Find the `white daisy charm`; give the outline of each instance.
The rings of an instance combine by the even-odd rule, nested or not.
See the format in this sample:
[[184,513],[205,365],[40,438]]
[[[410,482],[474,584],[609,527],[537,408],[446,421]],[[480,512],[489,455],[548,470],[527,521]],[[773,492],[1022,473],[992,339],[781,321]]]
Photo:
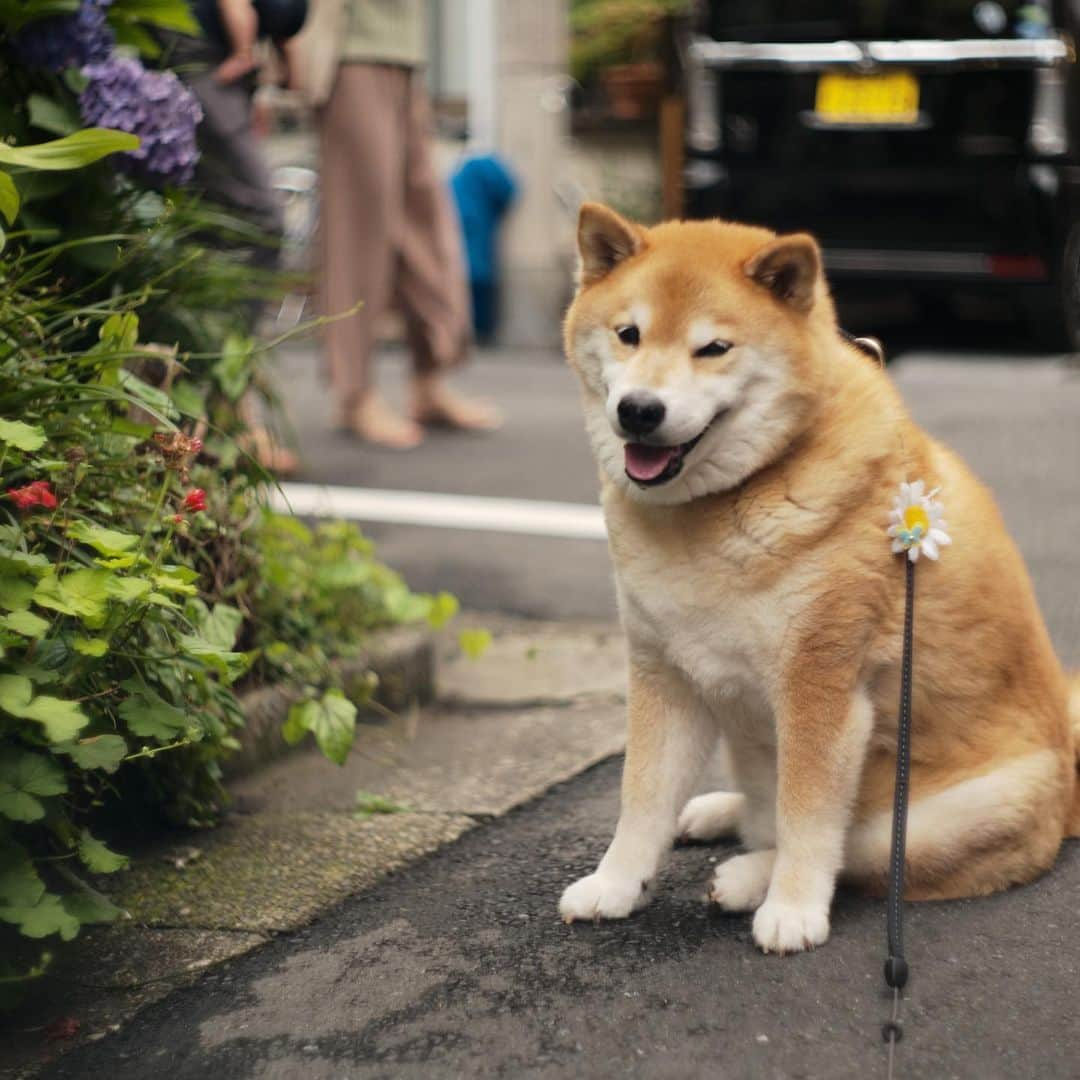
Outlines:
[[900,483],[900,493],[894,500],[888,533],[892,540],[891,550],[894,555],[905,551],[909,560],[913,563],[917,561],[921,553],[931,560],[938,560],[941,547],[951,544],[951,538],[945,530],[944,511],[943,505],[935,499],[939,487],[924,495],[925,485],[921,479],[912,483]]

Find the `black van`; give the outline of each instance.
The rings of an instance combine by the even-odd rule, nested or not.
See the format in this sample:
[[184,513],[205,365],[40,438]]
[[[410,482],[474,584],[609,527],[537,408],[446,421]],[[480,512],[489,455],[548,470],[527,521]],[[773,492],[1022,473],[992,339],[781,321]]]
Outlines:
[[964,285],[1004,287],[1023,304],[1043,344],[1080,350],[1080,91],[1073,36],[1080,0],[975,0],[712,0],[698,5],[696,30],[682,49],[687,101],[685,191],[687,216],[734,218],[783,230],[809,229],[822,241],[829,277],[908,283],[927,293]]

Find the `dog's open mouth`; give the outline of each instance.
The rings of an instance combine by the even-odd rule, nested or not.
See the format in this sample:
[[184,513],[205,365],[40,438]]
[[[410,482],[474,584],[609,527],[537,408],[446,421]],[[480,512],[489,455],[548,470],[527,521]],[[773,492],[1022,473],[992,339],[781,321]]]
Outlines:
[[641,443],[628,442],[624,445],[625,459],[625,470],[628,477],[640,486],[653,486],[665,483],[676,477],[681,470],[686,456],[700,441],[709,429],[711,422],[696,436],[687,442],[673,446],[660,446]]

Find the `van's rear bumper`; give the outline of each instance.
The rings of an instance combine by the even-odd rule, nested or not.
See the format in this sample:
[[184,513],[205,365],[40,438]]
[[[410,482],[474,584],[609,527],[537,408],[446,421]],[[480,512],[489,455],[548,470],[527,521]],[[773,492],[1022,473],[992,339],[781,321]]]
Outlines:
[[1069,205],[1076,201],[1066,187],[1074,184],[1072,169],[1045,165],[1027,166],[1021,161],[880,169],[781,169],[769,164],[727,164],[719,157],[691,159],[687,172],[686,213],[691,218],[721,217],[766,226],[780,232],[808,230],[819,239],[830,276],[867,275],[890,279],[1040,282],[1051,280],[1064,239]]

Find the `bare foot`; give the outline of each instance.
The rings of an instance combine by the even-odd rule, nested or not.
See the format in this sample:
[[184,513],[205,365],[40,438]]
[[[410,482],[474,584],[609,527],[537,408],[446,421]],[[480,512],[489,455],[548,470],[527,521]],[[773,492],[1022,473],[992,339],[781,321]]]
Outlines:
[[293,451],[279,443],[266,428],[260,425],[254,427],[237,442],[253,456],[263,468],[279,477],[288,477],[294,475],[299,467],[299,459]]
[[427,425],[449,427],[457,430],[482,432],[499,430],[503,424],[503,416],[499,409],[490,402],[463,397],[453,391],[438,376],[415,381],[410,415],[416,422]]
[[423,431],[417,423],[396,413],[376,391],[370,391],[359,398],[346,411],[344,426],[361,440],[390,449],[411,449],[423,442]]
[[236,81],[255,69],[256,63],[252,51],[248,50],[234,53],[226,58],[214,71],[214,78],[220,85],[227,85]]

